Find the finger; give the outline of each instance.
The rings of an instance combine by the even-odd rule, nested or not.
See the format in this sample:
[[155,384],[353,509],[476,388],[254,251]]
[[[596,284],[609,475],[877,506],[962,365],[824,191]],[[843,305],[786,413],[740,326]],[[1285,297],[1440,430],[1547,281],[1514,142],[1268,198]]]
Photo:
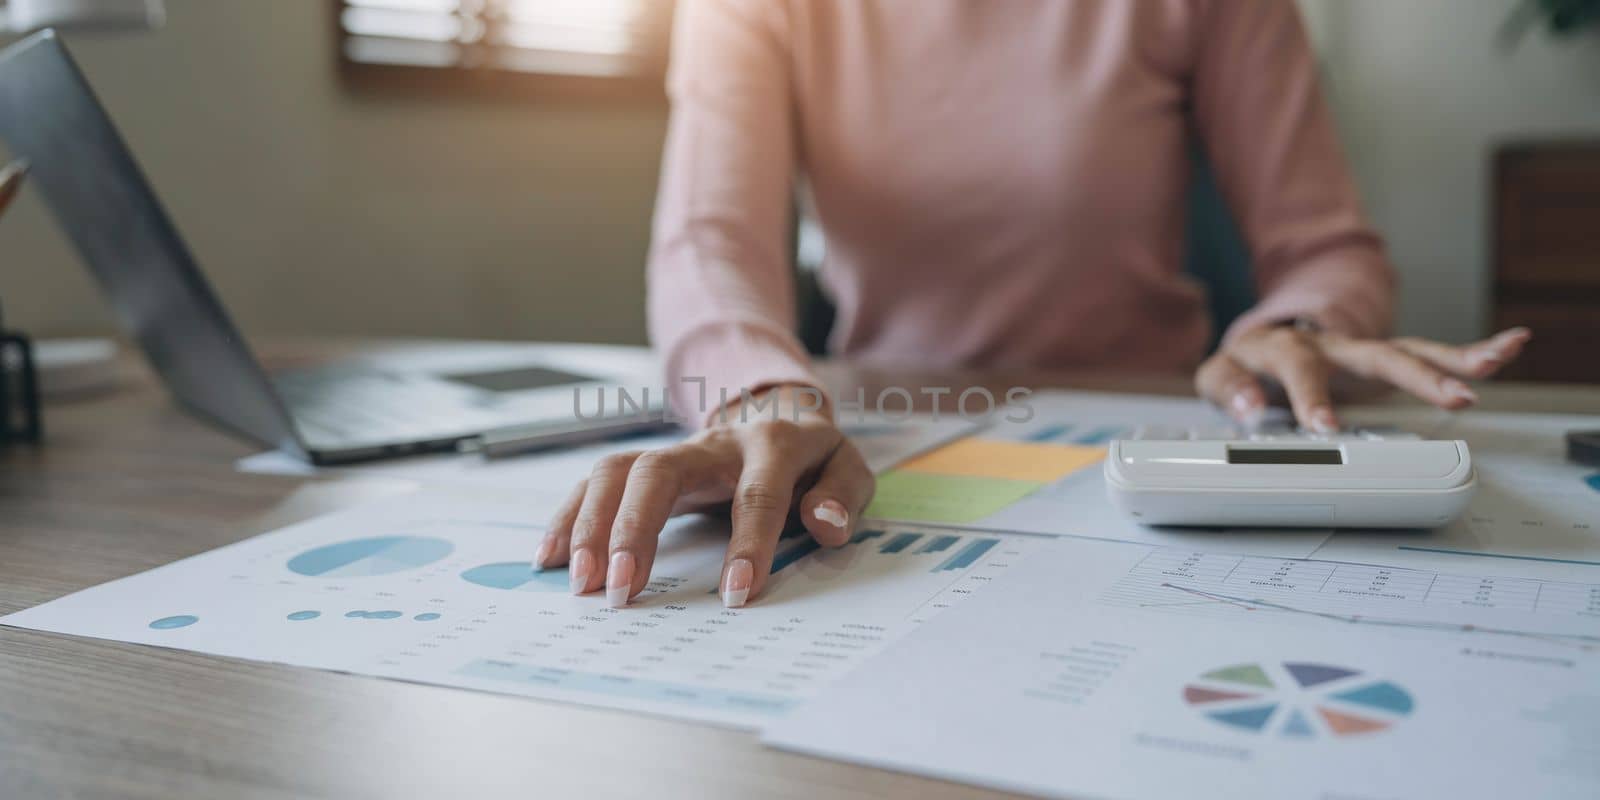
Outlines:
[[798,503],[804,528],[822,545],[830,547],[842,546],[849,541],[856,524],[870,501],[875,487],[875,478],[859,451],[848,442],[843,442],[827,460],[816,482]]
[[570,546],[569,581],[573,594],[583,594],[598,589],[603,583],[606,563],[601,560],[606,550],[612,525],[625,488],[628,473],[639,452],[630,452],[605,456],[597,462],[587,481],[586,493],[574,522]]
[[1266,371],[1282,385],[1298,422],[1303,427],[1321,433],[1332,433],[1338,430],[1338,421],[1333,411],[1329,387],[1331,366],[1318,348],[1307,343],[1302,336],[1277,338],[1279,344],[1264,356]]
[[586,493],[587,479],[578,482],[573,491],[553,515],[545,534],[542,538],[532,562],[533,568],[541,570],[565,564],[569,556],[569,547],[573,526]]
[[717,455],[703,446],[681,445],[643,453],[632,463],[618,509],[610,530],[608,565],[606,580],[607,603],[613,607],[623,607],[647,585],[657,550],[658,537],[680,497],[696,488],[714,466]]
[[1453,410],[1463,408],[1476,402],[1477,396],[1464,382],[1448,374],[1427,361],[1395,345],[1378,341],[1348,341],[1329,347],[1328,354],[1340,366],[1362,377],[1377,379],[1395,386],[1439,407]]
[[1457,376],[1471,378],[1486,378],[1517,357],[1532,334],[1527,328],[1512,328],[1482,341],[1459,347],[1414,337],[1405,337],[1393,340],[1394,345],[1407,352]]
[[720,586],[725,607],[738,608],[759,594],[769,572],[777,542],[785,526],[792,501],[795,483],[802,469],[800,458],[783,457],[768,443],[747,444],[748,454],[731,506],[733,530]]
[[1257,379],[1249,370],[1225,353],[1218,353],[1203,363],[1196,373],[1195,383],[1198,394],[1220,408],[1245,427],[1253,429],[1259,425],[1266,408],[1266,396]]

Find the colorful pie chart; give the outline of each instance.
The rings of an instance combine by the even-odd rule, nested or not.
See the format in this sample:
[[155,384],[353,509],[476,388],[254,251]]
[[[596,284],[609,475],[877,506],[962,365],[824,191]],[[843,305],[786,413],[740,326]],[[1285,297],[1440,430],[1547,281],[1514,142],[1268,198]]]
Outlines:
[[1412,713],[1415,705],[1412,695],[1397,683],[1372,676],[1354,668],[1309,662],[1240,663],[1208,671],[1184,686],[1183,700],[1210,721],[1239,730],[1291,739],[1309,739],[1370,734],[1386,730]]

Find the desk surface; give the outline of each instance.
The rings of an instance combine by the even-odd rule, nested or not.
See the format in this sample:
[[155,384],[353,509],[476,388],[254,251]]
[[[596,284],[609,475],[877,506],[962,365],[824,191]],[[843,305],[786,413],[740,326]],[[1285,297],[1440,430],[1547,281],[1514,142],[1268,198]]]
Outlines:
[[[671,797],[999,797],[966,787],[764,750],[750,734],[602,710],[0,628],[0,783],[6,797],[420,797],[501,795]],[[0,451],[0,612],[7,613],[223,545],[343,505],[401,489],[380,481],[315,480],[234,472],[233,460],[260,449],[183,415],[136,360],[128,358],[122,389],[104,397],[47,407],[48,445]],[[1178,377],[1037,372],[913,373],[828,366],[824,372],[834,386],[984,386],[1000,390],[1013,385],[1186,394],[1189,383]],[[1488,410],[1600,412],[1600,388],[1490,384],[1480,393]],[[298,361],[307,353],[303,346],[278,348],[277,356]],[[343,345],[312,348],[313,354],[350,351]]]

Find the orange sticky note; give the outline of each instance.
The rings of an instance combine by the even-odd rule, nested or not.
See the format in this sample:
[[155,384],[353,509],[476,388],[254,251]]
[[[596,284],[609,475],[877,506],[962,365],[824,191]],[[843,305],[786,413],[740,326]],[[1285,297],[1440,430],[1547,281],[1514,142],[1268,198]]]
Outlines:
[[1006,441],[967,437],[901,464],[899,470],[944,475],[982,477],[1049,483],[1102,461],[1107,451],[1101,447],[1048,443]]

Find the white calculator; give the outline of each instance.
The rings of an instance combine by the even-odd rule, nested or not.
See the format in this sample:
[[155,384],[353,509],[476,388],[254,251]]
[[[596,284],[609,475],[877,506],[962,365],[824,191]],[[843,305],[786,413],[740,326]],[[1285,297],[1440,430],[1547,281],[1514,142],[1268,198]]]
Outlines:
[[1319,434],[1285,428],[1245,433],[1232,428],[1204,429],[1151,426],[1137,430],[1132,438],[1113,441],[1103,467],[1107,488],[1112,503],[1135,521],[1152,525],[1390,528],[1434,528],[1448,523],[1463,512],[1476,487],[1476,476],[1466,441],[1426,440],[1411,434],[1385,429],[1353,429],[1334,434]]

